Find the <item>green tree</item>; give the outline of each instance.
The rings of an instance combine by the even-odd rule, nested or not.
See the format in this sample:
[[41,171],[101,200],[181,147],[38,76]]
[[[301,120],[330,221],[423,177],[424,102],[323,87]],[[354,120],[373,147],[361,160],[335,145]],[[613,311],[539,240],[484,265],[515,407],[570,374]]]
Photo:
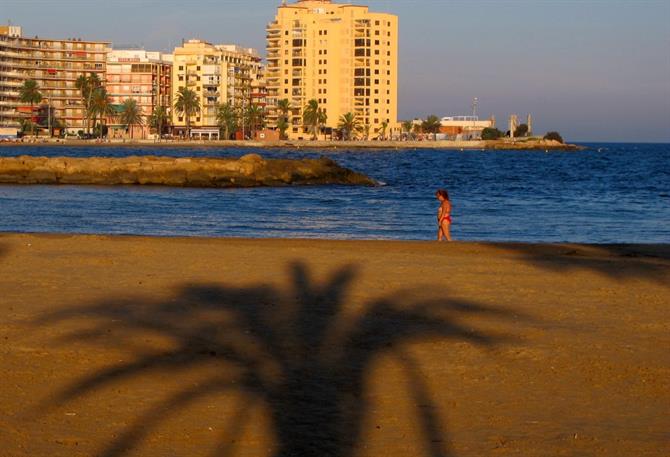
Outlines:
[[413,121],[403,121],[401,125],[402,130],[406,135],[408,139],[412,137],[413,135],[414,124]]
[[559,133],[555,131],[552,131],[547,133],[544,137],[545,140],[552,140],[557,141],[561,143],[565,143],[562,137]]
[[130,138],[133,139],[134,128],[135,124],[140,126],[144,124],[144,119],[135,99],[129,98],[124,101],[121,107],[119,118],[120,123],[125,126],[126,130],[130,129]]
[[29,132],[33,132],[35,124],[32,120],[31,118],[23,118],[19,120],[20,124],[20,132],[25,135]]
[[92,114],[92,105],[94,92],[103,85],[99,77],[96,73],[90,73],[89,77],[83,74],[79,76],[75,83],[75,87],[79,90],[84,110],[84,117],[86,121],[86,127],[87,133],[90,133],[90,122]]
[[527,124],[523,123],[518,126],[515,130],[514,135],[515,138],[521,138],[527,136],[528,132],[529,132],[529,128]]
[[185,121],[187,130],[187,136],[189,140],[191,136],[191,117],[200,111],[200,103],[199,98],[195,92],[185,87],[179,89],[174,105],[176,112],[181,116],[185,117]]
[[278,119],[277,126],[280,132],[280,139],[287,139],[286,132],[290,126],[288,117],[290,109],[290,101],[287,99],[278,100],[277,107],[279,111],[279,115]]
[[503,132],[496,128],[495,128],[488,127],[483,129],[481,136],[482,140],[496,140],[504,136]]
[[217,123],[220,129],[224,132],[223,137],[225,140],[229,140],[232,132],[237,130],[238,117],[235,108],[229,103],[225,103],[217,106]]
[[257,104],[252,104],[247,107],[244,115],[245,115],[246,122],[249,126],[250,132],[250,136],[252,139],[256,137],[256,132],[264,127],[265,123],[265,113],[263,108]]
[[361,134],[362,132],[363,138],[366,142],[367,141],[369,140],[371,127],[369,124],[364,124],[360,129]]
[[306,126],[308,126],[312,134],[312,140],[317,140],[322,127],[327,121],[327,115],[319,106],[317,99],[311,99],[305,107],[303,114],[303,121]]
[[349,112],[341,116],[338,124],[338,128],[342,131],[344,139],[348,141],[352,139],[353,134],[359,131],[361,126],[359,121],[355,114]]
[[435,134],[439,133],[441,125],[440,120],[436,115],[430,115],[423,121],[422,126],[422,130],[424,133]]
[[39,86],[35,80],[26,80],[20,89],[19,94],[19,98],[22,103],[30,103],[30,120],[31,134],[35,135],[35,130],[34,128],[35,124],[32,120],[33,117],[34,105],[40,103],[43,97],[42,96],[39,89]]
[[379,135],[380,140],[386,140],[386,132],[388,128],[389,124],[389,122],[385,120],[386,121],[383,121],[380,127],[377,131]]
[[108,118],[114,117],[116,113],[114,109],[110,98],[105,87],[98,87],[94,92],[91,101],[90,111],[94,121],[94,128],[96,124],[99,116],[101,123],[99,130],[99,137],[102,138],[104,129],[102,125],[105,125]]
[[158,140],[160,141],[165,125],[167,125],[169,118],[168,112],[166,107],[161,105],[156,107],[152,113],[149,118],[149,126],[157,130]]

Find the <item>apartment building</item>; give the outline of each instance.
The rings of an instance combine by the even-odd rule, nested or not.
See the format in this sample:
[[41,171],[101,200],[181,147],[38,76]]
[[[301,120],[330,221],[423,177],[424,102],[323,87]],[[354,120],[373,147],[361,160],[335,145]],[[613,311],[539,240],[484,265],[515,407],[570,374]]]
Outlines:
[[75,86],[75,82],[79,76],[95,73],[103,82],[106,78],[106,61],[110,43],[69,38],[61,40],[36,37],[23,37],[21,28],[16,26],[0,26],[0,127],[19,127],[21,119],[29,118],[36,119],[37,107],[31,112],[29,107],[19,101],[19,90],[26,80],[35,80],[43,97],[43,103],[52,107],[53,117],[65,123],[67,131],[74,133],[86,128],[85,113],[79,90]]
[[278,115],[276,105],[279,100],[288,99],[291,107],[289,136],[294,139],[308,137],[308,126],[303,125],[304,105],[315,98],[328,117],[326,128],[336,128],[341,116],[349,112],[354,113],[362,126],[366,126],[371,137],[380,136],[383,126],[387,125],[386,136],[398,131],[397,113],[398,67],[398,17],[391,14],[370,12],[367,6],[335,3],[329,0],[299,0],[294,3],[284,2],[278,9],[275,20],[267,26],[267,79],[269,123],[276,126]]
[[[146,121],[144,125],[132,129],[132,135],[136,138],[147,138],[151,129],[148,120],[158,106],[163,106],[171,113],[172,101],[172,55],[138,49],[136,50],[112,50],[107,57],[107,77],[106,86],[108,94],[113,104],[118,105],[129,99],[135,100]],[[116,124],[112,118],[110,122],[110,137],[124,137],[128,135],[124,127]]]
[[[201,138],[218,138],[217,105],[229,103],[238,108],[248,107],[250,103],[264,104],[265,88],[262,59],[256,50],[232,45],[216,45],[200,40],[194,39],[185,42],[174,50],[174,59],[172,77],[172,102],[174,107],[179,90],[185,87],[194,91],[198,97],[200,104],[200,111],[191,118],[192,135]],[[173,108],[172,119],[175,134],[184,135],[186,131],[186,119]]]

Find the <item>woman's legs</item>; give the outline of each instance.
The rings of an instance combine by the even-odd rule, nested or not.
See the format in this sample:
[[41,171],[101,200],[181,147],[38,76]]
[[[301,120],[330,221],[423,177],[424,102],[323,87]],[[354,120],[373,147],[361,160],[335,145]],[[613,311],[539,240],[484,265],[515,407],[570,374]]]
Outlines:
[[445,219],[445,220],[442,221],[441,226],[441,231],[444,235],[447,241],[451,242],[452,241],[450,231],[450,225],[451,225],[449,221]]

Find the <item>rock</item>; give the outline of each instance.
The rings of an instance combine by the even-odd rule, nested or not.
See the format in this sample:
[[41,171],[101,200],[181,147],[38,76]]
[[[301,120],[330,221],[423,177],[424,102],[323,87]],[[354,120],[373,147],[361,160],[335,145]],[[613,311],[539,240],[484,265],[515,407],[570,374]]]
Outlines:
[[242,162],[264,162],[264,159],[259,154],[255,154],[251,153],[253,154],[249,154],[242,156],[239,160]]
[[295,160],[279,159],[267,160],[256,154],[249,154],[239,159],[187,158],[173,158],[149,156],[118,158],[105,158],[101,157],[83,158],[64,157],[52,158],[26,156],[0,158],[0,184],[59,184],[124,185],[134,184],[185,187],[243,187],[334,184],[376,186],[374,181],[363,175],[342,167],[329,158]]

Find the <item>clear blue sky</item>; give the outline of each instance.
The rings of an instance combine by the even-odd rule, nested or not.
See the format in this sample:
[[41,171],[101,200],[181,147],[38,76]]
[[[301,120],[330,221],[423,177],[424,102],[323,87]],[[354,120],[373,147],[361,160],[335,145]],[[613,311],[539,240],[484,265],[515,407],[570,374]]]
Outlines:
[[[469,114],[473,96],[479,98],[479,113],[483,116],[494,114],[502,125],[511,113],[535,115],[536,132],[556,129],[571,141],[670,141],[670,0],[367,0],[370,9],[395,13],[400,16],[400,117],[405,118],[429,115]],[[264,25],[273,19],[277,0],[0,0],[0,21],[23,25],[25,34],[49,37],[78,37],[111,41],[117,44],[139,44],[149,49],[170,50],[184,38],[201,38],[213,42],[234,42],[264,50]]]

